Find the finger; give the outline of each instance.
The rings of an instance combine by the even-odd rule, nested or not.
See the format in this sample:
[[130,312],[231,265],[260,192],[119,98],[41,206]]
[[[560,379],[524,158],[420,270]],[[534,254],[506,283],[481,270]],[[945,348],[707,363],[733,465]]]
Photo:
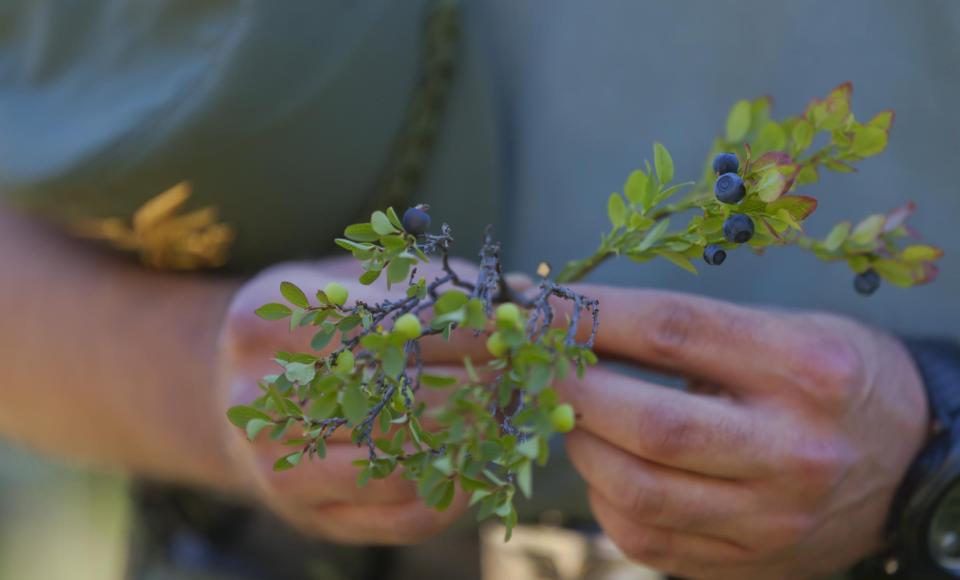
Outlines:
[[368,504],[388,504],[414,500],[417,496],[414,482],[404,479],[397,473],[385,479],[372,479],[363,487],[358,487],[357,480],[360,469],[352,461],[368,458],[366,448],[359,448],[349,443],[328,445],[325,458],[303,458],[295,468],[282,471],[273,471],[273,464],[283,453],[257,450],[252,459],[255,463],[255,476],[263,489],[269,494],[278,497],[282,501],[304,506],[316,506],[333,503]]
[[596,350],[602,354],[637,361],[647,366],[687,376],[699,377],[720,383],[732,391],[748,395],[791,384],[798,372],[805,373],[818,365],[829,364],[831,355],[808,333],[798,332],[791,318],[697,296],[650,290],[616,288],[601,286],[587,286],[577,289],[600,300],[603,316],[596,341]]
[[442,512],[426,506],[419,500],[396,504],[372,505],[353,505],[341,504],[325,506],[311,510],[303,510],[298,512],[282,511],[298,528],[338,543],[357,544],[372,544],[407,545],[421,542],[445,529],[465,512],[467,500],[465,496],[458,492],[450,506]]
[[620,508],[606,500],[601,494],[590,491],[589,499],[593,513],[605,533],[624,553],[629,559],[646,564],[664,572],[693,577],[718,577],[716,567],[734,565],[748,561],[751,555],[749,551],[730,542],[689,533],[674,531],[647,525],[637,524],[621,513]]
[[588,369],[584,379],[569,378],[556,384],[560,396],[570,402],[579,415],[577,426],[632,454],[656,463],[715,476],[740,479],[769,474],[771,465],[775,464],[774,447],[764,435],[762,427],[752,410],[720,398],[695,395],[645,382],[599,367]]
[[732,540],[736,538],[738,522],[749,512],[751,503],[747,492],[742,486],[730,480],[709,478],[690,472],[660,466],[635,457],[582,430],[577,430],[567,435],[566,444],[568,453],[575,467],[593,490],[600,494],[607,502],[617,507],[623,515],[632,521],[646,525]]

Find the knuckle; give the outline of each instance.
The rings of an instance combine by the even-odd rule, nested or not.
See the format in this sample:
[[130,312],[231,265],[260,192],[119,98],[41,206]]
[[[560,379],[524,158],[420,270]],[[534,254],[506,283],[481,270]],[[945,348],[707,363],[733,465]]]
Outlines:
[[637,335],[646,337],[650,348],[659,356],[674,359],[683,354],[684,349],[688,347],[700,316],[698,309],[689,301],[671,297],[660,301],[652,312],[638,321]]
[[656,413],[651,413],[651,417],[646,420],[637,422],[637,439],[639,448],[648,450],[653,456],[675,456],[683,454],[696,444],[693,437],[695,430],[689,417],[680,410],[661,406]]
[[790,368],[791,374],[799,379],[807,391],[817,399],[833,405],[844,406],[853,400],[858,389],[865,379],[865,365],[860,351],[849,341],[828,333],[817,332],[811,334],[810,338],[795,350],[794,364]]
[[626,506],[632,515],[642,521],[647,521],[654,524],[661,520],[666,508],[667,499],[664,489],[655,483],[646,483],[642,485],[629,486],[625,492]]
[[841,444],[831,439],[819,439],[809,439],[796,445],[790,457],[790,474],[805,498],[816,501],[820,499],[822,495],[832,489],[843,476],[848,462]]

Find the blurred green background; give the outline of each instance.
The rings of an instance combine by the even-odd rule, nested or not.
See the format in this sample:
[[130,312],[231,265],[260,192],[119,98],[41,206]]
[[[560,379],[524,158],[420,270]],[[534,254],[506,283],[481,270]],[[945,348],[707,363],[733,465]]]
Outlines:
[[120,475],[77,468],[51,462],[10,445],[0,445],[0,580],[113,580],[123,578],[128,549],[130,525],[130,502],[126,490],[126,480]]

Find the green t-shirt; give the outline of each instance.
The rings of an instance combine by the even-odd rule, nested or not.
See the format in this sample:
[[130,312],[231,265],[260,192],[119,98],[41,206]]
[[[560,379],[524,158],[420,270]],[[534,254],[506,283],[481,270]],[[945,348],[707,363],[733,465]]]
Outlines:
[[[16,0],[0,4],[0,195],[73,224],[95,218],[129,218],[144,202],[183,180],[192,182],[193,195],[186,209],[213,206],[236,233],[229,266],[247,270],[283,260],[323,255],[335,250],[332,240],[347,225],[367,215],[387,173],[410,144],[403,142],[405,125],[422,121],[411,111],[430,59],[425,50],[430,3],[424,0],[344,2],[322,0],[285,4],[215,0],[170,0],[148,3],[86,0],[53,4]],[[429,202],[435,213],[464,231],[474,232],[491,219],[497,203],[499,174],[491,96],[480,60],[475,29],[461,32],[452,86],[443,110],[433,116],[437,129],[426,169],[407,203]]]

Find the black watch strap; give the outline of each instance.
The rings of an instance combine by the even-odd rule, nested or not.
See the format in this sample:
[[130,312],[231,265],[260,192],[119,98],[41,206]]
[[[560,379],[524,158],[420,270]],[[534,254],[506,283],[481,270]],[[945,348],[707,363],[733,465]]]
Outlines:
[[929,402],[931,418],[938,423],[940,428],[948,428],[960,418],[960,344],[950,340],[926,339],[914,339],[903,341],[914,359],[921,374]]

